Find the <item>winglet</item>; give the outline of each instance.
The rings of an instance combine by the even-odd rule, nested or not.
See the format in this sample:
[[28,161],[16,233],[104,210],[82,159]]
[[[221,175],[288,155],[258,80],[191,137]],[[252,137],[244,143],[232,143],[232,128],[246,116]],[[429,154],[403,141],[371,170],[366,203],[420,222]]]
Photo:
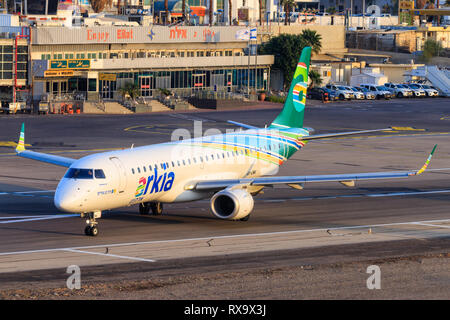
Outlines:
[[434,153],[437,146],[437,143],[432,150],[425,163],[420,170],[418,170],[415,174],[415,175],[419,175],[424,172],[427,168],[429,164]]
[[25,135],[25,126],[23,122],[22,125],[20,134],[19,141],[16,148],[16,152],[19,153],[25,151],[25,141],[24,143]]

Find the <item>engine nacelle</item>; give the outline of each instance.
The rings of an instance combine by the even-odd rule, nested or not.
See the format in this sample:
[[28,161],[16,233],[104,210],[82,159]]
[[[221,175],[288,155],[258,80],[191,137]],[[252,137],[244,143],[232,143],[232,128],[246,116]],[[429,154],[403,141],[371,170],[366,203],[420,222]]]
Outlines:
[[254,203],[253,197],[245,190],[238,188],[234,189],[226,189],[219,192],[214,195],[211,200],[211,208],[214,215],[220,219],[237,220],[244,218],[250,214],[253,209]]

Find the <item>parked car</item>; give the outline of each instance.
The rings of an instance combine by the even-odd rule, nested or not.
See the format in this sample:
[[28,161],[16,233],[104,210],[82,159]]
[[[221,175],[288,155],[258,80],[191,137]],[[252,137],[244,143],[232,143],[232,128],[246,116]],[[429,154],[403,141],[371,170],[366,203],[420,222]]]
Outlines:
[[346,86],[347,89],[353,91],[356,99],[361,100],[365,99],[365,97],[364,93],[360,91],[354,87],[348,86]]
[[412,90],[400,84],[390,83],[385,83],[385,87],[395,96],[398,98],[408,97],[412,97],[414,95],[413,94]]
[[406,86],[412,90],[416,98],[417,97],[424,97],[426,96],[426,92],[420,86],[416,84],[405,84]]
[[323,98],[323,96],[326,92],[328,95],[328,100],[333,101],[338,99],[338,97],[334,91],[326,88],[319,88],[315,87],[317,88],[312,88],[307,91],[307,98],[312,99],[322,100]]
[[427,97],[435,97],[439,96],[439,91],[437,90],[433,87],[429,85],[417,83],[414,83],[423,90],[424,90]]
[[439,97],[441,95],[439,91],[436,87],[430,86],[426,84],[425,84],[421,86],[429,87],[429,88],[425,88],[425,92],[427,92],[427,89],[433,90],[437,92],[436,93],[435,97]]
[[376,93],[371,91],[364,87],[355,87],[358,91],[362,92],[367,100],[374,99],[376,98]]
[[378,99],[384,98],[385,99],[389,99],[392,97],[392,93],[384,86],[378,86],[371,84],[361,84],[360,86],[365,88],[371,91],[375,94],[375,98]]
[[344,99],[350,100],[355,98],[355,95],[353,91],[351,90],[346,89],[346,87],[341,85],[327,84],[326,87],[327,89],[334,90],[338,96],[340,100],[346,100]]
[[328,96],[330,101],[334,101],[339,99],[339,97],[336,91],[329,89],[325,87],[323,87],[324,92],[328,93]]

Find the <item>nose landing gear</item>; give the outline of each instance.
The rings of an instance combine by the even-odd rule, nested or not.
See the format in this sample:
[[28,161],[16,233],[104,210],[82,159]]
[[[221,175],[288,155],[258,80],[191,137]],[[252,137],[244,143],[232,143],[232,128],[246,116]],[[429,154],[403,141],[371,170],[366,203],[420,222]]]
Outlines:
[[81,216],[83,218],[87,217],[86,223],[88,224],[85,228],[84,233],[88,236],[97,236],[99,232],[98,229],[98,223],[96,220],[97,218],[101,218],[101,211],[95,211],[97,212],[87,213],[82,213]]

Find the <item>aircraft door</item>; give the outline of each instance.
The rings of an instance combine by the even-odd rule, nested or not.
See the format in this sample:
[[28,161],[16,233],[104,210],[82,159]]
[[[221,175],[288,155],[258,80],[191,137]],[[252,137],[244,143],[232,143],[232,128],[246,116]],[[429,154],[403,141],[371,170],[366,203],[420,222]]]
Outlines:
[[124,192],[126,187],[126,181],[127,175],[126,177],[126,172],[125,168],[120,160],[116,157],[110,157],[110,159],[113,163],[116,169],[117,174],[118,178],[118,186],[117,184],[118,192],[120,193]]

